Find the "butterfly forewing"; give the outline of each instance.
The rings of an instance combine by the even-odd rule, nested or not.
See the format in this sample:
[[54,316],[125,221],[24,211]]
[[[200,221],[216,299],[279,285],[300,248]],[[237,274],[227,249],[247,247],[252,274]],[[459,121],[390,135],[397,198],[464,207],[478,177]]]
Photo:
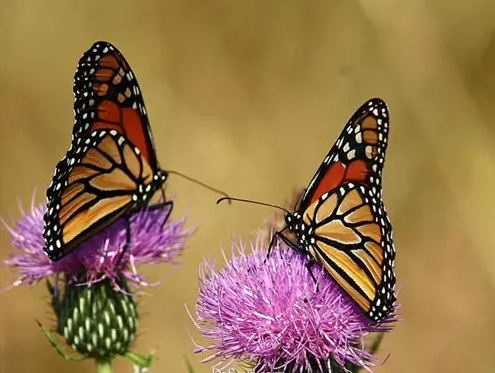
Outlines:
[[381,178],[388,137],[388,126],[389,114],[385,102],[375,97],[363,104],[355,113],[347,123],[335,144],[327,155],[311,181],[301,201],[299,208],[301,212],[325,193],[348,181],[381,187]]
[[114,46],[107,42],[102,41],[94,43],[84,54],[79,61],[75,76],[73,89],[75,97],[74,109],[75,115],[75,123],[73,131],[73,142],[77,142],[80,137],[89,132],[99,129],[115,130],[124,136],[139,148],[150,166],[154,171],[158,167],[148,118],[142,95],[136,78],[130,66],[121,53]]
[[60,163],[56,174],[60,176],[55,180],[49,190],[44,234],[46,242],[45,251],[52,260],[59,259],[90,237],[103,230],[132,209],[140,202],[145,202],[159,186],[149,165],[139,149],[114,130],[98,130],[85,137],[80,145],[75,146],[73,152],[67,156],[66,162]]

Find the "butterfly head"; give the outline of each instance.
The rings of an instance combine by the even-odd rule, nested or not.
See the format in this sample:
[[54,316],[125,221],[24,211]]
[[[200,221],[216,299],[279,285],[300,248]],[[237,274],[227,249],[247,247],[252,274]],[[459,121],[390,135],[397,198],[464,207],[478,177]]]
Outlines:
[[159,184],[162,185],[167,180],[168,176],[168,172],[164,170],[158,169],[154,178],[154,179],[158,185]]
[[309,245],[314,243],[314,230],[312,226],[307,224],[299,213],[297,212],[291,214],[287,214],[285,217],[286,224],[288,229],[296,236],[297,240],[297,244],[303,251],[307,251]]
[[291,232],[296,233],[299,231],[299,227],[300,225],[301,219],[300,215],[296,212],[297,213],[286,214],[285,216],[285,220],[287,227]]
[[150,183],[144,184],[146,183],[141,183],[138,187],[137,191],[133,194],[133,200],[138,203],[138,206],[142,207],[142,205],[146,205],[151,199],[156,192],[161,189],[166,180],[167,180],[168,174],[165,170],[158,169],[153,177],[153,179]]

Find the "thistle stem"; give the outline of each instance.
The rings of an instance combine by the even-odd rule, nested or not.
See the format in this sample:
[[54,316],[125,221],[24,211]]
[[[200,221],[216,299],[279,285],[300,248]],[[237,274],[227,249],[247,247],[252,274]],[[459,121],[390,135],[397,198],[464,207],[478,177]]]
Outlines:
[[96,359],[97,372],[100,373],[112,373],[111,362],[113,361],[110,359]]

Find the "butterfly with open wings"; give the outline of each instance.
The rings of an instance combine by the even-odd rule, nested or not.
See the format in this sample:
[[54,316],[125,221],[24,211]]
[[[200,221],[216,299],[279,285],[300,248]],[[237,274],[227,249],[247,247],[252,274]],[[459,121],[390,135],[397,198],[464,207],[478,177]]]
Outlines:
[[[388,315],[394,311],[396,298],[394,293],[395,281],[394,267],[395,253],[392,236],[392,228],[382,200],[382,176],[389,131],[389,113],[385,102],[375,97],[363,104],[348,121],[337,141],[325,158],[297,205],[294,212],[286,211],[285,222],[287,226],[274,234],[270,243],[269,250],[273,247],[276,239],[280,237],[289,247],[309,255],[308,270],[315,263],[319,263],[350,296],[367,317],[378,322],[386,319]],[[287,229],[295,235],[296,243],[282,233]]]

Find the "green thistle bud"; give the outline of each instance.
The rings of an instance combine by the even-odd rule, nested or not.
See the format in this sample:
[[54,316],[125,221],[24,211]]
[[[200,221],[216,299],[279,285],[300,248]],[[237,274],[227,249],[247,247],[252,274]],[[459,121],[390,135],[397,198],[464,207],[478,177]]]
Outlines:
[[52,306],[57,318],[57,332],[64,337],[68,345],[81,354],[89,358],[100,359],[111,359],[117,355],[125,355],[134,341],[138,325],[138,316],[134,298],[129,293],[126,281],[122,278],[119,285],[124,292],[115,290],[111,281],[107,279],[89,286],[75,286],[64,280],[62,292],[59,286],[49,284],[49,289],[52,296]]

